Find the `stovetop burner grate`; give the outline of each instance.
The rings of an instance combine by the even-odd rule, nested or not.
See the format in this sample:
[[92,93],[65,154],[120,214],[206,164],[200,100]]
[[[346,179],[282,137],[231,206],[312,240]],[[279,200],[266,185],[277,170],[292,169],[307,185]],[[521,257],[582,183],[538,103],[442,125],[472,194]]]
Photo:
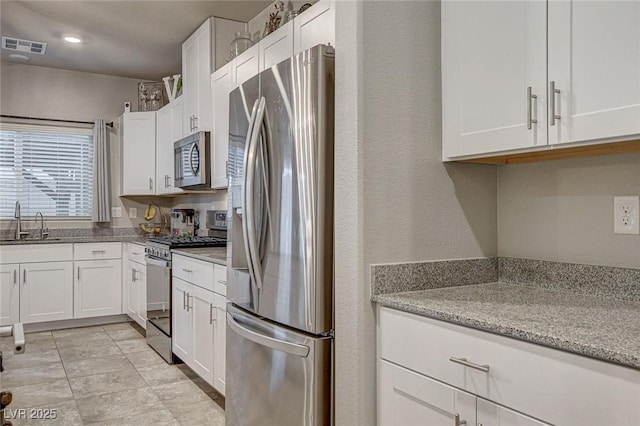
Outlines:
[[227,240],[223,238],[203,236],[192,236],[188,237],[151,237],[146,241],[160,244],[167,245],[171,248],[184,247],[223,247],[227,245]]

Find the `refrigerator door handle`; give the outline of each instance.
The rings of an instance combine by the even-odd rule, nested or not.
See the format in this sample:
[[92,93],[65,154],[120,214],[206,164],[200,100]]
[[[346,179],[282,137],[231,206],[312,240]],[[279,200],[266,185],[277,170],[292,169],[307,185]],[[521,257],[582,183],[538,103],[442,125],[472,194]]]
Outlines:
[[246,212],[243,223],[246,223],[246,228],[245,243],[248,247],[250,258],[250,268],[253,272],[252,277],[258,289],[262,289],[262,275],[256,229],[254,222],[254,184],[258,143],[264,118],[266,102],[265,98],[261,97],[259,101],[252,127],[251,139],[246,150],[248,151],[247,166],[245,169],[245,177],[246,181],[244,197],[244,208]]
[[236,321],[231,313],[227,313],[227,324],[235,333],[244,338],[260,345],[284,352],[293,355],[304,358],[308,356],[311,349],[307,346],[280,340],[255,332],[244,327]]
[[248,221],[249,214],[243,214],[247,211],[246,206],[247,193],[252,191],[248,186],[247,172],[249,169],[249,159],[250,143],[252,139],[259,99],[254,102],[248,128],[243,159],[243,177],[241,194],[242,200],[242,207],[237,210],[242,210],[242,222],[243,244],[247,261],[247,265],[252,283],[256,284],[255,275],[253,270],[251,254],[248,239]]

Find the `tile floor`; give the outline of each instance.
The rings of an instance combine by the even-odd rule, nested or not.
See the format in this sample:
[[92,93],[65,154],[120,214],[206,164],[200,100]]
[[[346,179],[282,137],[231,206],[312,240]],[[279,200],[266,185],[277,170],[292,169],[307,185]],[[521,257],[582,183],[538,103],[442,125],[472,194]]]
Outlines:
[[213,426],[224,425],[224,398],[183,364],[169,365],[150,348],[140,332],[128,322],[108,325],[27,334],[26,354],[13,355],[11,338],[0,338],[0,348],[3,352],[5,372],[0,374],[0,389],[13,391],[13,401],[5,415],[10,418],[13,411],[24,407],[28,415],[34,409],[55,409],[58,417],[54,420],[30,419],[12,419],[14,425],[133,425],[137,426],[152,425],[204,425]]

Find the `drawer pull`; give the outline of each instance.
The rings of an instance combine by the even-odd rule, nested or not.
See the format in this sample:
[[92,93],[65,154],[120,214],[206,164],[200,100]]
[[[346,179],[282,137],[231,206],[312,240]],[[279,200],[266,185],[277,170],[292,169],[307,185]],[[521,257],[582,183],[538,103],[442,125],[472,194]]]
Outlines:
[[194,270],[184,269],[183,267],[182,271],[186,273],[192,273],[193,271]]
[[465,366],[478,370],[483,372],[488,373],[490,369],[489,365],[480,365],[470,362],[465,358],[459,358],[451,357],[448,359],[452,362]]
[[92,253],[95,254],[103,254],[107,252],[104,250],[92,250]]
[[454,426],[460,426],[465,425],[467,424],[466,420],[462,420],[461,421],[460,416],[457,412],[454,416]]

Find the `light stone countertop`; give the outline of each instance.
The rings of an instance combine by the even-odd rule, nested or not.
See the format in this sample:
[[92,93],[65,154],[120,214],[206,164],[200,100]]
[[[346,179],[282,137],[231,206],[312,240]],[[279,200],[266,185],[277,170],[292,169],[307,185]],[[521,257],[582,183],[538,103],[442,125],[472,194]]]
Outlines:
[[0,240],[0,245],[18,245],[41,244],[85,243],[117,242],[132,242],[141,244],[145,244],[146,239],[137,235],[133,235],[131,236],[106,236],[84,237],[64,237],[48,238],[43,240],[39,239],[8,240]]
[[408,292],[374,295],[371,299],[383,306],[527,341],[615,363],[640,370],[640,303],[503,283],[488,283]]
[[197,247],[195,248],[191,248],[173,249],[172,253],[186,256],[200,260],[226,266],[227,260],[227,247]]

